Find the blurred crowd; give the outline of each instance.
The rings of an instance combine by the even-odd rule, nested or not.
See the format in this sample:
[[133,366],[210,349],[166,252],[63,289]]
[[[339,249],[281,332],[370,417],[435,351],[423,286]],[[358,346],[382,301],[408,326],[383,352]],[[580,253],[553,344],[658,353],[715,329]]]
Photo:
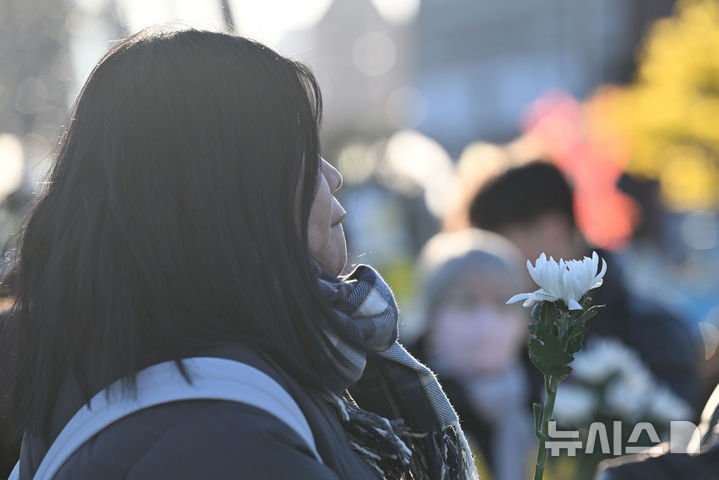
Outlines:
[[[437,371],[478,450],[477,458],[491,479],[528,478],[534,443],[530,404],[541,400],[541,377],[528,360],[526,349],[528,311],[504,303],[513,293],[531,290],[533,285],[523,264],[528,259],[534,260],[543,252],[557,259],[581,258],[596,250],[577,229],[573,190],[563,173],[547,159],[505,157],[503,162],[477,162],[473,181],[446,219],[446,231],[434,236],[423,249],[418,270],[422,287],[423,327],[414,351]],[[621,348],[582,361],[592,364],[594,378],[604,382],[603,389],[587,389],[582,396],[560,395],[555,416],[571,428],[586,429],[594,421],[626,420],[654,422],[658,431],[668,432],[668,422],[675,420],[698,421],[698,413],[719,381],[718,376],[703,377],[699,371],[712,368],[704,363],[699,338],[689,325],[657,301],[638,294],[626,278],[622,258],[600,248],[599,254],[610,265],[603,286],[590,294],[597,303],[606,306],[588,325],[585,345],[614,340]],[[594,471],[602,456],[579,456],[572,467],[555,465],[554,478],[594,478]],[[627,379],[620,381],[612,370],[617,363],[624,363]],[[586,367],[570,377],[568,389],[576,388]],[[516,462],[517,449],[528,452],[526,465]],[[469,165],[460,165],[460,171],[468,176]]]
[[[528,478],[536,447],[531,404],[542,401],[542,377],[530,362],[526,347],[530,317],[527,309],[505,303],[513,294],[535,289],[524,263],[543,252],[556,258],[572,259],[590,255],[594,249],[609,266],[603,286],[590,292],[596,304],[606,305],[588,325],[586,358],[578,354],[576,371],[560,389],[555,416],[562,425],[582,431],[595,421],[652,422],[665,441],[670,420],[700,422],[699,413],[719,381],[715,358],[705,361],[699,336],[688,324],[657,301],[638,294],[628,280],[622,258],[587,241],[577,227],[573,187],[562,172],[547,158],[512,158],[507,154],[502,161],[460,165],[464,184],[444,219],[444,227],[422,247],[415,272],[420,316],[414,319],[414,336],[404,339],[410,351],[434,370],[457,411],[463,427],[472,444],[481,478],[507,480]],[[580,455],[576,457],[550,460],[547,479],[592,479],[598,463],[611,455]],[[0,410],[11,393],[7,383],[12,367],[11,329],[3,329]],[[0,418],[4,434],[0,440],[0,460],[4,469],[11,467],[20,447],[9,434],[7,418]],[[707,456],[716,463],[718,438],[715,412],[705,428]],[[3,308],[10,305],[14,280],[12,274],[5,277],[2,294]],[[602,388],[576,394],[584,382]],[[0,322],[8,321],[0,312]]]

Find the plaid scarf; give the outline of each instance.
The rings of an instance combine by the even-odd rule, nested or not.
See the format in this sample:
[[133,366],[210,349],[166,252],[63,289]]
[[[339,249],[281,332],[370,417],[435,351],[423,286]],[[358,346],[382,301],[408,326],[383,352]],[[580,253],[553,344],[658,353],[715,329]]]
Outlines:
[[469,447],[460,427],[457,416],[433,373],[413,357],[398,343],[398,309],[391,290],[377,272],[370,267],[361,265],[347,276],[339,279],[325,273],[320,274],[320,288],[336,314],[334,329],[329,338],[347,361],[344,370],[345,384],[343,394],[328,393],[325,400],[332,406],[339,418],[354,450],[375,470],[380,478],[391,480],[463,480],[478,478]]

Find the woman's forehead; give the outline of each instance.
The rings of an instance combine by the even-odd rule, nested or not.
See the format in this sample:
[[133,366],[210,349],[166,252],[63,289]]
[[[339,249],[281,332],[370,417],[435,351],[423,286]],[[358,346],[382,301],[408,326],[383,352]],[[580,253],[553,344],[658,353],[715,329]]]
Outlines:
[[480,295],[487,296],[513,294],[516,288],[512,277],[508,271],[497,267],[491,268],[469,268],[456,275],[445,292],[445,296],[449,295],[453,292],[456,294],[465,294],[470,293],[476,296]]

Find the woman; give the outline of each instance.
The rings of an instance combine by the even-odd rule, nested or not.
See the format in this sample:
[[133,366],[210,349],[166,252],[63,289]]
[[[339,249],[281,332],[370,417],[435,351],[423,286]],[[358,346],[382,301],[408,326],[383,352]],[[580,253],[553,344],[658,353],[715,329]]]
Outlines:
[[171,360],[189,381],[197,380],[181,360],[193,357],[217,357],[247,364],[267,374],[292,396],[312,430],[320,462],[290,427],[263,410],[237,402],[199,400],[168,403],[138,411],[100,431],[66,460],[54,478],[310,478],[472,478],[475,473],[454,413],[433,376],[396,343],[397,308],[388,288],[375,272],[366,266],[340,280],[346,257],[342,209],[331,194],[341,185],[341,175],[320,157],[318,134],[321,100],[315,80],[307,69],[250,40],[218,33],[190,31],[143,31],[113,48],[95,68],[78,98],[48,185],[24,231],[19,270],[18,298],[13,316],[19,327],[19,349],[13,412],[24,434],[19,478],[30,479],[67,420],[96,394],[121,378],[124,395],[132,398],[139,370]]
[[531,403],[538,400],[542,380],[529,362],[525,352],[528,318],[526,310],[505,303],[514,293],[526,290],[526,281],[515,247],[499,235],[475,229],[468,229],[456,232],[438,234],[429,241],[423,250],[420,261],[425,307],[425,333],[417,343],[416,352],[438,374],[462,422],[462,426],[473,445],[480,453],[477,461],[484,478],[500,480],[519,480],[529,478],[530,452],[535,449]]

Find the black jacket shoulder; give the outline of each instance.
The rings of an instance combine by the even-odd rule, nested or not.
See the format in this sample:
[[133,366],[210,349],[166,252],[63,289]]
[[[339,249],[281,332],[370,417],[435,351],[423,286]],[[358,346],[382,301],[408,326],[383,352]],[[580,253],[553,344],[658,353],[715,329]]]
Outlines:
[[648,457],[638,461],[631,458],[624,463],[614,466],[610,463],[605,467],[598,476],[598,480],[642,480],[646,479],[659,480],[715,480],[719,479],[719,448],[715,448],[696,456],[678,453],[661,455],[656,457]]
[[207,478],[218,479],[282,479],[286,478],[334,480],[338,478],[331,470],[316,461],[299,436],[282,422],[265,411],[247,405],[224,401],[183,401],[151,408],[137,413],[109,427],[84,445],[70,458],[56,476],[57,480],[66,479],[193,479]]
[[[353,450],[338,419],[316,392],[301,385],[278,366],[268,356],[240,345],[200,352],[197,356],[212,356],[239,361],[259,369],[277,381],[294,399],[307,420],[323,463],[318,462],[298,434],[268,412],[242,403],[212,400],[193,400],[168,403],[133,413],[104,429],[83,445],[68,459],[55,478],[60,479],[188,479],[192,478],[303,479],[334,480],[340,478],[376,479],[377,475]],[[72,394],[72,388],[62,391],[55,408],[53,428],[49,436],[26,432],[21,451],[21,480],[30,480],[52,441],[72,415],[82,406],[82,398]]]

